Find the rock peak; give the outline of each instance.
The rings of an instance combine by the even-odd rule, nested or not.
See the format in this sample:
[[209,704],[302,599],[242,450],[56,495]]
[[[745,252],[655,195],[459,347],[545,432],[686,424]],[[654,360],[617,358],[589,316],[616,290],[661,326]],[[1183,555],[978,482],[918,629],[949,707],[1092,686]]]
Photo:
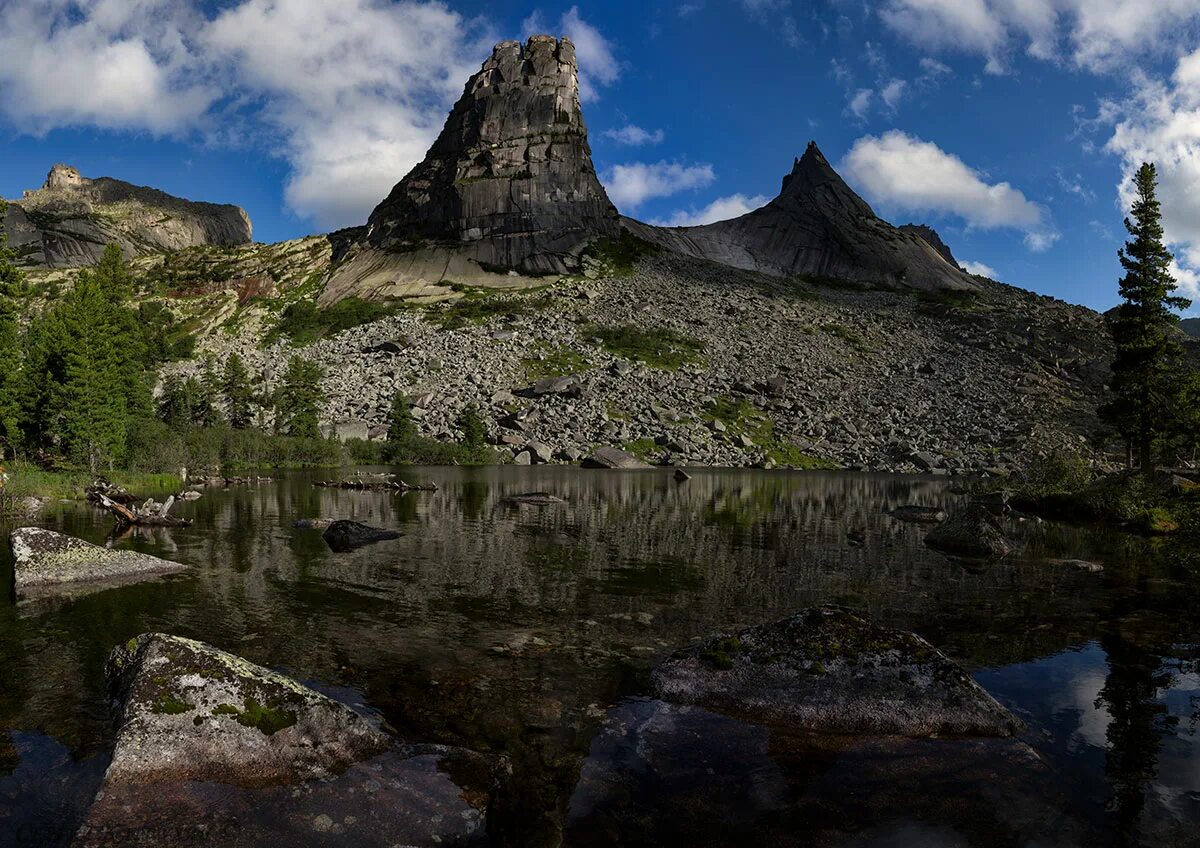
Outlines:
[[61,163],[56,163],[51,169],[44,184],[43,189],[62,189],[82,186],[90,182],[74,167]]
[[372,247],[392,252],[424,250],[434,245],[471,258],[484,268],[493,266],[531,273],[564,273],[572,269],[576,250],[591,237],[618,235],[620,218],[596,176],[579,99],[577,61],[573,42],[547,35],[533,35],[524,45],[516,41],[499,42],[479,72],[471,78],[426,158],[403,179],[369,218],[367,239]]
[[[815,141],[810,141],[802,157],[795,159],[792,171],[783,177],[781,194],[787,194],[789,185],[794,185],[796,190],[810,190],[816,186],[833,182],[845,185],[841,178],[827,160]],[[850,192],[847,185],[846,191]]]

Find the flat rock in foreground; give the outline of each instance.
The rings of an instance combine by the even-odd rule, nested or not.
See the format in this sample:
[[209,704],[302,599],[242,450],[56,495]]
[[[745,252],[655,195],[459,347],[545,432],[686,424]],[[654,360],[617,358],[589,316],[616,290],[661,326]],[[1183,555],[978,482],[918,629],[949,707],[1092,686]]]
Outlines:
[[42,528],[26,527],[11,532],[10,543],[14,558],[14,577],[18,595],[22,597],[51,593],[83,584],[99,584],[125,582],[184,571],[189,566],[129,550],[112,550]]
[[100,792],[73,844],[77,848],[148,846],[248,848],[268,844],[296,846],[476,845],[484,838],[490,767],[480,755],[452,747],[401,745],[359,713],[293,680],[205,644],[180,637],[147,633],[112,651],[107,668],[108,685],[118,708],[119,726],[114,752]]
[[824,607],[805,610],[775,623],[748,628],[734,635],[719,636],[682,651],[660,664],[651,675],[654,693],[664,700],[701,706],[753,721],[818,732],[922,737],[943,736],[1010,736],[1020,728],[1019,722],[954,663],[916,634],[874,625],[843,609]]
[[391,747],[391,738],[353,710],[282,675],[205,644],[180,637],[151,632],[114,649],[106,668],[108,683],[118,707],[120,722],[113,758],[106,775],[106,784],[143,783],[166,779],[210,780],[247,786],[293,782],[338,772],[353,763],[378,754]]

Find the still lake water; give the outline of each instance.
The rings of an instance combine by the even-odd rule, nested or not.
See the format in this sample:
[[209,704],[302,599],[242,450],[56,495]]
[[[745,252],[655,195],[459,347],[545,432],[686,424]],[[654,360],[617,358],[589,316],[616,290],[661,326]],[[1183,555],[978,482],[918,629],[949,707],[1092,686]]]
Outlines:
[[[1200,567],[1115,531],[1048,526],[1025,528],[1019,555],[992,564],[962,564],[924,548],[924,527],[900,523],[883,512],[903,503],[950,506],[964,499],[947,480],[847,474],[696,470],[694,480],[677,485],[668,471],[610,472],[549,468],[403,469],[404,480],[437,483],[440,491],[398,494],[333,491],[310,485],[330,473],[291,473],[256,487],[215,490],[177,509],[192,528],[150,531],[118,543],[196,566],[189,574],[72,598],[19,604],[0,598],[0,846],[66,844],[103,775],[113,734],[103,687],[103,662],[113,645],[153,629],[198,638],[371,708],[408,740],[460,745],[509,760],[512,775],[490,813],[496,839],[517,844],[790,844],[906,846],[1015,845],[1200,845]],[[677,713],[647,698],[649,670],[658,659],[708,633],[767,621],[825,601],[853,607],[889,624],[916,631],[971,670],[982,685],[1028,724],[1021,739],[1038,753],[1036,770],[1014,775],[951,747],[912,749],[788,739],[699,710]],[[346,554],[332,554],[317,531],[292,529],[296,518],[345,517],[403,531],[404,537]],[[42,516],[41,525],[103,543],[112,521],[85,505],[62,504]],[[568,503],[542,508],[505,504],[504,497],[533,490],[553,491]],[[1046,563],[1053,556],[1102,560],[1103,574],[1084,574]],[[12,585],[8,549],[0,557],[0,579]]]

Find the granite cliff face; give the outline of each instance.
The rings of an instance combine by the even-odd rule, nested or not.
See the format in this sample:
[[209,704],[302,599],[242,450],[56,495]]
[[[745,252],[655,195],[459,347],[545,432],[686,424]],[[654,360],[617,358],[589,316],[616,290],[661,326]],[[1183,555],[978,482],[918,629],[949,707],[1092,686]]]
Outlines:
[[784,177],[781,193],[766,206],[735,219],[697,227],[657,228],[624,218],[624,224],[637,236],[676,252],[743,269],[784,277],[831,278],[878,288],[933,290],[976,290],[979,285],[919,235],[896,228],[876,216],[870,206],[851,189],[834,170],[814,143],[810,143],[803,157],[797,160],[791,173]]
[[950,264],[957,268],[962,267],[955,258],[950,248],[942,239],[937,231],[927,225],[910,223],[899,227],[899,231],[919,236],[931,246]]
[[187,201],[151,188],[137,186],[111,178],[88,179],[71,167],[60,164],[53,166],[42,189],[26,191],[21,200],[10,202],[3,226],[10,247],[17,252],[19,261],[26,266],[58,268],[87,266],[96,262],[109,242],[118,244],[127,258],[203,245],[234,246],[252,242],[252,224],[245,211],[236,206]]
[[375,294],[378,286],[393,294],[421,281],[478,282],[490,275],[560,275],[579,269],[579,253],[591,238],[620,234],[619,215],[596,176],[578,94],[578,75],[574,44],[569,40],[535,35],[524,45],[511,40],[498,44],[482,68],[469,82],[426,158],[405,177],[371,215],[365,237],[331,287],[336,293],[348,284]]

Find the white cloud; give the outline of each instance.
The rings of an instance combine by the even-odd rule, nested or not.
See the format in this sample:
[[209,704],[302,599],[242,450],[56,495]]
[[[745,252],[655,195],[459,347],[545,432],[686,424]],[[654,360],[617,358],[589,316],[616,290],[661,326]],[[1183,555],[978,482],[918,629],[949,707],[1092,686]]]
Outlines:
[[857,140],[841,164],[841,171],[872,200],[890,209],[908,212],[951,213],[980,229],[1013,228],[1024,231],[1026,244],[1034,251],[1047,250],[1059,236],[1051,227],[1045,209],[1005,182],[989,184],[979,172],[966,165],[961,159],[940,149],[937,145],[917,139],[899,131],[891,131],[879,137],[866,136]]
[[656,226],[675,227],[697,226],[736,218],[761,207],[770,201],[768,197],[761,195],[750,197],[740,193],[716,199],[706,206],[699,209],[679,210],[664,218],[657,219],[651,222]]
[[247,0],[219,14],[198,37],[215,61],[229,64],[238,88],[260,103],[260,120],[278,131],[278,150],[293,167],[284,192],[289,208],[327,228],[362,223],[370,211],[423,156],[440,129],[447,110],[487,50],[483,42],[468,41],[474,29],[462,17],[438,3],[392,3],[381,0],[343,0],[336,5],[314,0]]
[[137,0],[94,2],[79,7],[67,0],[14,0],[0,4],[0,111],[23,131],[39,135],[59,127],[85,125],[117,130],[147,130],[158,135],[180,134],[194,127],[220,94],[208,74],[193,74],[197,61],[184,36],[201,22],[184,2]]
[[622,72],[622,63],[616,57],[613,46],[598,29],[583,19],[577,6],[573,6],[559,18],[557,27],[547,27],[541,14],[535,11],[522,23],[522,30],[526,35],[543,34],[566,35],[574,42],[579,66],[580,99],[584,102],[592,102],[599,98],[598,88],[608,86],[616,82]]
[[1113,70],[1124,66],[1130,57],[1146,52],[1169,52],[1191,39],[1200,15],[1200,0],[997,0],[887,0],[880,16],[890,28],[920,46],[934,50],[953,50],[983,55],[991,72],[1003,72],[1008,55],[1019,48],[1035,58],[1047,60],[1067,59],[1078,67],[1094,71]]
[[685,191],[707,187],[715,181],[715,174],[710,164],[686,166],[676,162],[661,161],[657,163],[632,163],[617,165],[607,170],[601,177],[610,198],[619,208],[635,209],[649,199],[669,196]]
[[630,146],[655,145],[661,143],[664,139],[664,132],[660,129],[649,131],[634,124],[629,124],[619,129],[609,129],[603,135],[622,145]]
[[994,269],[983,262],[967,261],[962,263],[962,267],[970,274],[985,277],[991,279],[997,279],[998,272]]
[[880,90],[880,96],[888,109],[894,112],[897,108],[901,99],[905,95],[908,85],[906,81],[898,79],[892,79]]
[[868,113],[875,93],[870,89],[863,88],[856,91],[853,96],[848,99],[847,111],[858,119],[863,121]]

